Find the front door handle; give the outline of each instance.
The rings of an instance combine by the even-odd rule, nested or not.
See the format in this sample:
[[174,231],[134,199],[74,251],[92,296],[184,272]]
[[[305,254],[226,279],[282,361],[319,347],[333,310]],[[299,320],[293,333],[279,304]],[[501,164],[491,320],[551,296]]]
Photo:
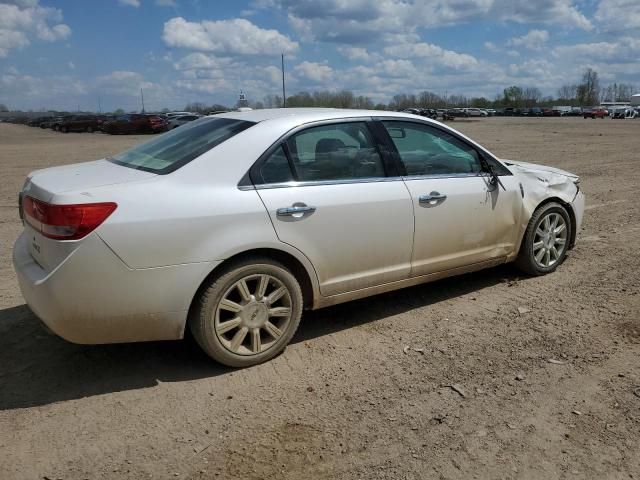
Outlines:
[[423,205],[433,206],[438,205],[444,201],[447,197],[447,196],[436,191],[431,192],[431,193],[419,196],[419,203]]
[[310,206],[303,204],[295,204],[290,207],[278,208],[276,211],[276,215],[280,217],[289,216],[300,217],[305,214],[314,212],[316,209],[316,207]]

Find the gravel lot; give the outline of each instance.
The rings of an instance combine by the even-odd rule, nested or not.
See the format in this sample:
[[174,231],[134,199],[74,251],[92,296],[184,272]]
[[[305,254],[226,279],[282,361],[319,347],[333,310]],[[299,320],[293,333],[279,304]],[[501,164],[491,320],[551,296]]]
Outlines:
[[579,118],[494,118],[453,124],[503,157],[548,164],[581,174],[588,207],[576,247],[556,273],[542,278],[525,278],[508,266],[424,285],[306,314],[296,337],[284,354],[266,364],[235,372],[212,363],[188,341],[106,346],[74,346],[46,332],[22,301],[11,265],[11,247],[21,228],[15,204],[26,173],[38,168],[100,158],[148,138],[144,136],[110,136],[99,134],[66,134],[0,123],[0,462],[0,479],[140,479],[144,478],[235,479],[468,479],[640,478],[640,206],[640,121],[586,120]]

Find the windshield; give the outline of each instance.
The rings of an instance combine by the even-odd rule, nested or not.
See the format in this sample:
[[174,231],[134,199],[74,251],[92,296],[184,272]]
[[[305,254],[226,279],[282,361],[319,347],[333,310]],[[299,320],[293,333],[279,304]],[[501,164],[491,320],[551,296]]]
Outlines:
[[164,134],[150,141],[107,159],[114,163],[132,168],[159,174],[164,174],[172,172],[211,149],[255,124],[249,121],[212,117],[204,117]]

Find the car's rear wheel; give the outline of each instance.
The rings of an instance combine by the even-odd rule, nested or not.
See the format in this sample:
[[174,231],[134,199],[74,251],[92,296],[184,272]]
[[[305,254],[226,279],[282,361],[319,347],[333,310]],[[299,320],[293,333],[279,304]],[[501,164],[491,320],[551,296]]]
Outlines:
[[252,258],[230,266],[206,286],[198,299],[189,324],[194,337],[202,349],[215,360],[223,364],[234,367],[246,367],[267,361],[281,352],[290,341],[298,327],[302,313],[303,299],[300,286],[294,275],[284,265],[267,258]]
[[88,126],[86,129],[86,132],[89,133],[93,133],[93,128],[92,126]]
[[572,233],[570,217],[565,207],[555,202],[551,202],[538,209],[532,217],[525,232],[520,251],[515,263],[523,271],[532,275],[542,275],[554,271],[565,259]]
[[64,126],[63,126],[59,128],[62,133],[68,133],[69,131],[68,127]]

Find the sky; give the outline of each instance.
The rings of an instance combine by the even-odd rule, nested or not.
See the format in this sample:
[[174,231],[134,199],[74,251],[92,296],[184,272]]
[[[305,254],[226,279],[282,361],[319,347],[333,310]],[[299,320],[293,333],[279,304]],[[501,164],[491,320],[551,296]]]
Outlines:
[[131,111],[140,109],[140,88],[144,91],[146,110],[181,109],[190,101],[234,105],[242,89],[250,101],[261,101],[267,95],[281,95],[280,54],[285,54],[287,92],[346,89],[386,104],[397,93],[416,93],[425,90],[444,95],[484,96],[492,100],[508,85],[539,88],[544,95],[555,96],[560,85],[579,82],[583,70],[589,66],[599,72],[601,83],[631,83],[640,86],[640,0],[190,0],[0,0],[0,102],[13,109],[112,110],[119,108]]

